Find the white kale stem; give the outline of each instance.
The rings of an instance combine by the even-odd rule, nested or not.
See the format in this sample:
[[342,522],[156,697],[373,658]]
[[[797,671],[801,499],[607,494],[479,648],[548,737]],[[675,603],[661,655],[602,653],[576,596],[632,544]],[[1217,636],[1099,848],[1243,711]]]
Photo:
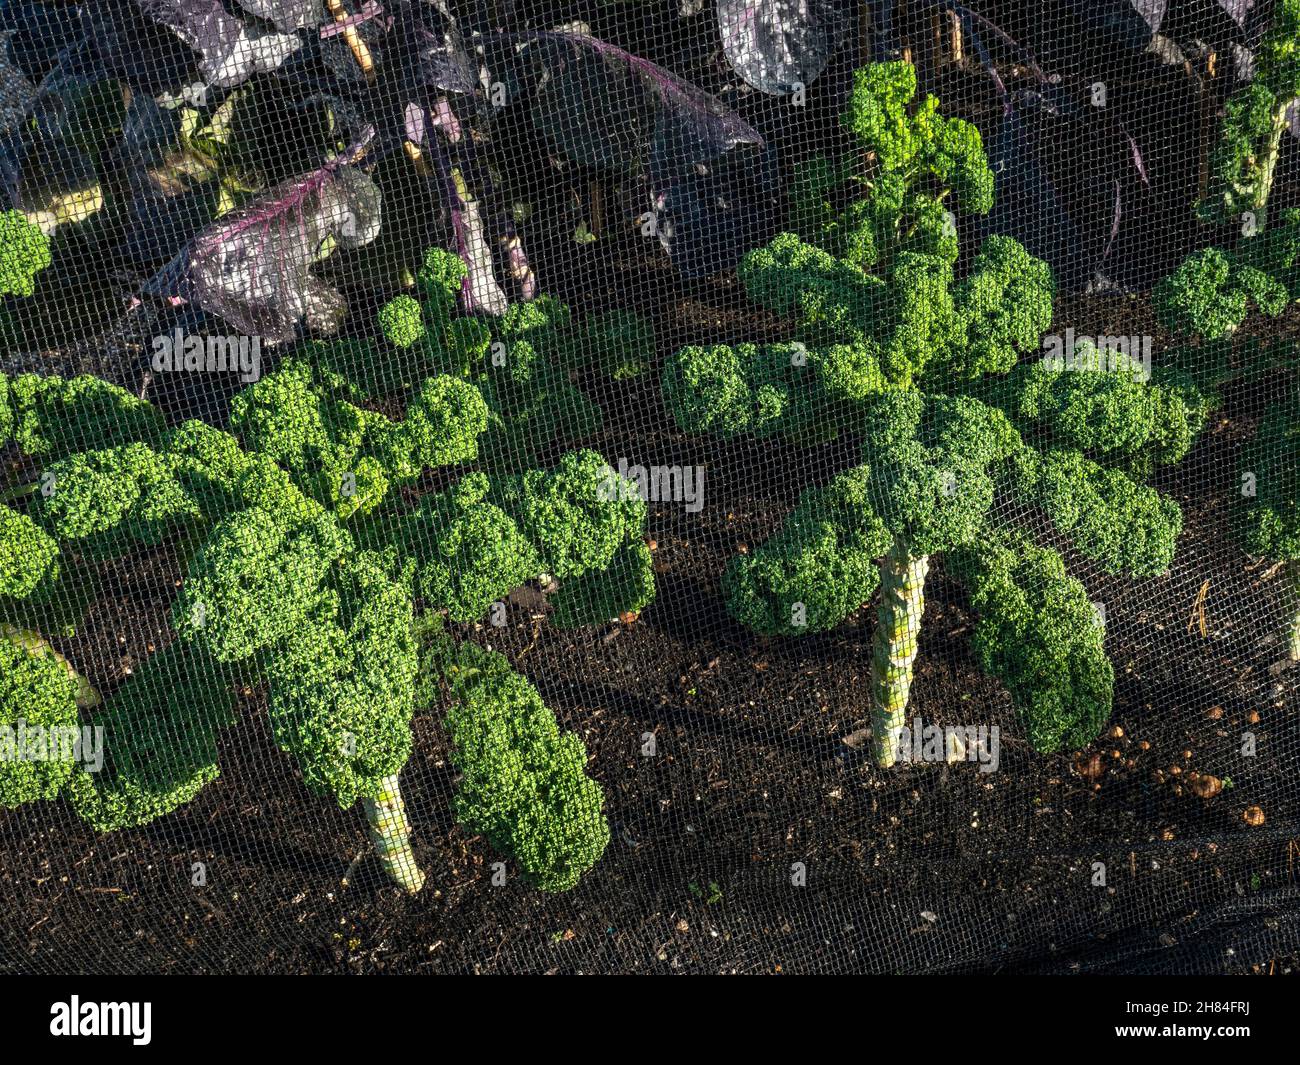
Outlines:
[[426,878],[416,862],[411,843],[410,828],[397,774],[391,774],[381,780],[373,796],[362,796],[362,802],[376,852],[385,872],[392,881],[410,893],[415,895],[422,887]]
[[900,537],[881,562],[881,599],[873,641],[871,704],[873,747],[876,763],[882,768],[889,768],[899,759],[899,734],[905,723],[924,606],[924,587],[929,565],[929,557],[912,555]]

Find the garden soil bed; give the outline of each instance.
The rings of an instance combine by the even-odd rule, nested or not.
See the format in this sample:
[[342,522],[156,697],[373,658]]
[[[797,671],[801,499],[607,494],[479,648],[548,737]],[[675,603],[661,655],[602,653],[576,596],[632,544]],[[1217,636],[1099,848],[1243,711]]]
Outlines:
[[[428,887],[408,898],[382,880],[360,815],[309,794],[268,733],[260,693],[248,692],[222,747],[222,777],[186,808],[146,828],[95,838],[61,802],[0,814],[1,964],[14,971],[481,972],[727,972],[1028,970],[1106,967],[1252,971],[1294,970],[1300,842],[1296,794],[1299,670],[1279,671],[1284,605],[1279,580],[1233,547],[1226,523],[1240,446],[1281,383],[1235,392],[1191,456],[1160,483],[1183,504],[1187,522],[1173,571],[1157,580],[1108,579],[1074,556],[1069,563],[1108,613],[1107,647],[1117,671],[1115,727],[1086,752],[1100,754],[1100,776],[1070,753],[1039,757],[1023,741],[1006,691],[978,670],[969,642],[973,619],[961,591],[938,570],[930,583],[912,707],[928,723],[993,723],[1003,730],[1000,771],[981,775],[973,764],[874,769],[863,746],[844,742],[866,725],[871,607],[830,633],[792,641],[758,638],[728,618],[718,588],[728,557],[770,536],[801,491],[854,462],[851,440],[808,450],[751,441],[722,447],[672,433],[652,376],[593,389],[608,414],[604,431],[590,442],[614,462],[706,465],[705,508],[651,503],[659,597],[638,621],[572,634],[549,628],[542,594],[526,588],[513,597],[504,629],[465,627],[459,634],[505,652],[591,750],[590,771],[604,787],[613,837],[603,859],[572,893],[547,897],[511,874],[494,885],[495,852],[454,825],[449,810],[455,782],[438,706],[418,711],[414,753],[401,778]],[[107,691],[168,637],[166,618],[178,574],[163,549],[104,567],[100,593],[76,636],[54,641]],[[755,318],[728,284],[684,290],[665,272],[640,267],[605,280],[610,295],[643,292],[658,320],[662,357],[686,341],[780,337],[782,324]],[[1145,305],[1120,297],[1062,301],[1058,318],[1085,332],[1148,332]],[[1210,800],[1175,793],[1172,766],[1230,778],[1232,786]],[[1242,732],[1255,733],[1259,755],[1241,757]],[[1265,811],[1263,826],[1245,824],[1246,806]]]

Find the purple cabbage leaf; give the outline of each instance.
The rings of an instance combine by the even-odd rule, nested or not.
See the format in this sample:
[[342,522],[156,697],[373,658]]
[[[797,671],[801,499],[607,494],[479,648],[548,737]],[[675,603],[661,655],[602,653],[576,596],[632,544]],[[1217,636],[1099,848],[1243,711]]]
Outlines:
[[331,241],[342,250],[364,246],[377,236],[381,222],[381,194],[378,186],[356,165],[365,151],[362,141],[312,172],[280,185],[211,225],[196,237],[189,248],[188,275],[195,302],[245,333],[273,344],[293,340],[297,324],[305,318],[312,330],[328,332],[346,310],[341,295],[311,273],[311,267]]
[[281,33],[289,34],[299,29],[310,29],[318,27],[324,21],[323,0],[238,0],[239,6],[252,15],[272,22]]
[[674,262],[688,277],[729,269],[748,248],[762,242],[762,211],[774,218],[776,171],[762,136],[719,99],[652,62],[599,39],[578,33],[538,31],[497,35],[499,44],[512,46],[497,63],[506,70],[511,85],[529,100],[532,125],[573,161],[646,182],[657,237]]
[[655,145],[656,165],[682,175],[699,163],[706,163],[738,145],[764,146],[761,135],[715,97],[656,64],[595,37],[563,31],[536,31],[497,35],[517,45],[522,68],[518,81],[532,94],[534,123],[573,160],[597,166],[629,167],[646,162],[650,145]]
[[123,124],[122,143],[124,159],[130,164],[129,181],[131,200],[120,243],[122,253],[149,273],[161,267],[174,255],[178,244],[186,243],[214,218],[218,204],[219,184],[213,164],[184,147],[179,112],[161,108],[153,98],[142,94],[133,97]]
[[159,24],[165,26],[200,55],[199,71],[208,83],[219,88],[230,88],[240,84],[253,74],[274,70],[301,47],[302,42],[296,35],[265,31],[230,14],[220,0],[136,0],[136,4],[144,14]]
[[716,0],[717,18],[725,55],[731,66],[750,86],[769,94],[784,95],[811,84],[823,71],[849,29],[853,8],[842,0]]

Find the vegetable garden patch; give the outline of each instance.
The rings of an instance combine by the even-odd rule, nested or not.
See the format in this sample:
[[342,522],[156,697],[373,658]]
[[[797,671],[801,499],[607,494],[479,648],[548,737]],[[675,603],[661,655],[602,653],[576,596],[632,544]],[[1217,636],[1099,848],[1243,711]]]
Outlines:
[[14,972],[1271,972],[1299,965],[1300,745],[1300,0],[1067,3],[829,0],[808,4],[581,0],[0,0],[0,970]]

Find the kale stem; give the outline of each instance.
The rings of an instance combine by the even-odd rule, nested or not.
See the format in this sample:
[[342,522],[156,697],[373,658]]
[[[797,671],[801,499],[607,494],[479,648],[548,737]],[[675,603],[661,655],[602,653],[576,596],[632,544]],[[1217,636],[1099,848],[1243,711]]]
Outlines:
[[85,676],[84,676],[37,631],[29,629],[21,629],[12,624],[0,623],[0,637],[34,657],[51,657],[65,669],[77,686],[75,700],[78,708],[89,709],[99,705],[102,700],[99,693]]
[[37,483],[26,485],[21,485],[0,493],[0,502],[8,502],[20,499],[35,493],[38,487]]
[[362,796],[362,803],[369,825],[373,844],[385,872],[393,882],[412,894],[419,892],[425,882],[425,876],[418,866],[411,846],[409,822],[407,818],[398,776],[394,773],[382,779],[374,796]]
[[357,61],[368,83],[375,81],[374,61],[368,45],[361,37],[355,25],[346,23],[350,15],[342,5],[342,0],[326,0],[328,9],[335,22],[345,24],[342,34],[345,42]]
[[881,562],[881,599],[873,641],[871,704],[873,747],[877,765],[884,769],[893,766],[899,757],[899,733],[904,726],[918,645],[921,620],[924,608],[924,586],[929,566],[929,557],[912,555],[900,536]]
[[1266,143],[1258,188],[1255,199],[1258,216],[1257,221],[1258,228],[1262,230],[1266,223],[1268,202],[1274,181],[1280,153],[1282,138],[1287,126],[1287,114],[1290,104],[1289,100],[1280,103],[1275,110],[1272,123]]

